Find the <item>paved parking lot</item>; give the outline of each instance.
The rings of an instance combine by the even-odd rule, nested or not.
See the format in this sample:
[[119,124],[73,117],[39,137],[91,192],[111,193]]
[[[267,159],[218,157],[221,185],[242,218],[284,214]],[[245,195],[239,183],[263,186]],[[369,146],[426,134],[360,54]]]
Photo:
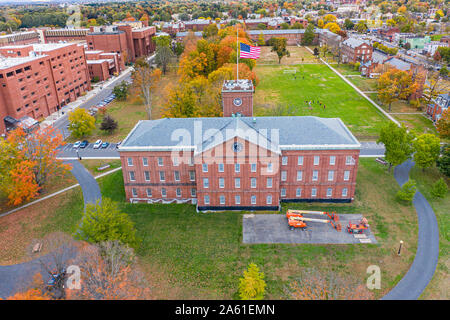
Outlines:
[[116,147],[117,143],[111,143],[107,148],[101,149],[103,148],[95,149],[93,148],[95,141],[89,143],[89,145],[84,148],[74,148],[72,143],[69,143],[63,146],[58,148],[59,149],[58,158],[65,159],[73,159],[77,158],[77,149],[79,155],[83,158],[105,158],[112,159],[120,157],[119,153]]
[[[351,220],[354,223],[358,222],[363,216],[359,214],[339,214],[339,221],[342,227],[342,231],[338,232],[328,223],[312,222],[307,222],[308,228],[303,231],[299,229],[290,230],[288,224],[285,214],[247,214],[243,216],[243,243],[253,244],[260,243],[294,243],[298,244],[302,243],[315,244],[334,244],[371,243],[378,243],[370,230],[365,230],[362,241],[360,239],[361,235],[354,236],[346,231],[346,227]],[[318,218],[316,216],[305,214],[304,216],[310,218]]]

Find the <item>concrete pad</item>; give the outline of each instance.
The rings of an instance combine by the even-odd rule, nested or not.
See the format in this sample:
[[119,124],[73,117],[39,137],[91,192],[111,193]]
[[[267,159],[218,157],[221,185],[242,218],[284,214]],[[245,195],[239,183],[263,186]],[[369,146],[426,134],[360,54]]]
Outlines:
[[[358,222],[363,216],[359,214],[339,214],[339,222],[342,227],[342,231],[338,232],[328,223],[312,222],[308,221],[306,230],[298,229],[290,230],[285,214],[256,214],[252,215],[243,215],[243,243],[253,244],[260,243],[285,243],[299,244],[303,243],[314,244],[359,244],[363,242],[378,243],[371,231],[370,228],[364,232],[366,239],[354,236],[346,231],[346,227],[351,220],[354,223]],[[317,215],[303,215],[308,218],[317,218]]]

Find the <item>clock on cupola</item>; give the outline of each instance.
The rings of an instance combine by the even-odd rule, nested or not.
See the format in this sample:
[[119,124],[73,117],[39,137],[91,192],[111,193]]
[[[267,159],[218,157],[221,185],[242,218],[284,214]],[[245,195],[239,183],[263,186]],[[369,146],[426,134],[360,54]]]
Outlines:
[[253,117],[253,95],[254,89],[253,84],[251,80],[243,79],[238,80],[226,80],[223,85],[222,92],[223,116],[226,117],[238,116],[247,117]]

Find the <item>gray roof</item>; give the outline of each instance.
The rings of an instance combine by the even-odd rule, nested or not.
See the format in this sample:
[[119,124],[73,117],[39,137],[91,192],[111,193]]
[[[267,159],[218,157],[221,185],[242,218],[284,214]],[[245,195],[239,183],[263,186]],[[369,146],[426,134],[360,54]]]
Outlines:
[[382,63],[389,57],[388,55],[377,50],[374,50],[372,54],[372,62],[380,64],[384,64]]
[[305,31],[305,29],[277,29],[275,30],[250,30],[246,32],[251,35],[252,35],[267,34],[303,34]]
[[367,44],[367,42],[363,40],[355,38],[349,38],[343,42],[343,44],[348,46],[352,48],[354,48],[358,47],[363,44]]
[[412,65],[408,63],[401,60],[397,58],[394,57],[384,62],[389,64],[397,69],[401,70],[406,71],[410,70],[411,66]]
[[[205,142],[210,147],[226,141],[234,136],[238,136],[261,145],[266,140],[272,144],[267,148],[275,151],[292,149],[299,150],[359,149],[360,145],[358,141],[339,118],[322,118],[311,116],[293,116],[289,117],[222,117],[200,118],[167,118],[155,120],[143,120],[138,123],[119,147],[119,151],[142,151],[146,150],[163,151],[177,149],[194,150],[198,153],[205,150]],[[218,136],[223,137],[221,141],[216,140]],[[200,135],[199,139],[196,135]]]

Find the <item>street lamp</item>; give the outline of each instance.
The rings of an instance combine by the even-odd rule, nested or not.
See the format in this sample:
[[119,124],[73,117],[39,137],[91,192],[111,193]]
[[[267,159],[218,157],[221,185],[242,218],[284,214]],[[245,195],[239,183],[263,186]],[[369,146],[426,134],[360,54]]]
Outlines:
[[403,242],[401,239],[400,242],[398,251],[398,255],[402,254],[401,253],[402,246]]
[[78,159],[81,160],[82,160],[81,156],[79,154],[79,150],[77,149],[76,151]]

